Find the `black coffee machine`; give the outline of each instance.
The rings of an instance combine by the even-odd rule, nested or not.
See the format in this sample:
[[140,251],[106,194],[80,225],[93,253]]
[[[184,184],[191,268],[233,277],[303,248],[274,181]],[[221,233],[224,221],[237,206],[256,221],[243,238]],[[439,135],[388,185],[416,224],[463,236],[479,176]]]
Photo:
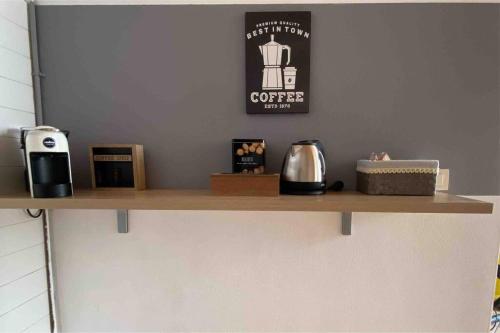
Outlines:
[[67,138],[69,132],[60,130],[49,126],[40,126],[32,128],[21,128],[21,147],[24,151],[26,166],[26,185],[33,198],[46,198],[71,196],[73,194],[71,170],[69,149]]

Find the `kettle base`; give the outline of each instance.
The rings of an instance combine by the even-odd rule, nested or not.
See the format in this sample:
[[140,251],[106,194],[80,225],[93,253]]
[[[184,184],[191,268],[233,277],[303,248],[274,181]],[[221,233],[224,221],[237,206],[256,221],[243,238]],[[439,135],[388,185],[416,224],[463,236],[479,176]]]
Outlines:
[[280,194],[303,195],[320,195],[326,193],[326,182],[299,182],[281,181],[280,184]]

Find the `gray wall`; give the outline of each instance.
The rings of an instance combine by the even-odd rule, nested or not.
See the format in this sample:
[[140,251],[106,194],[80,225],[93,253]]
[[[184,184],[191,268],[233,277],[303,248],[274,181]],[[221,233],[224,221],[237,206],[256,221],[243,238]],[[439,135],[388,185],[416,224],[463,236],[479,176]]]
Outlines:
[[[47,76],[42,83],[46,123],[70,130],[75,183],[79,186],[90,186],[90,177],[86,146],[92,143],[141,143],[145,145],[148,184],[150,188],[171,187],[188,188],[207,187],[210,172],[231,171],[230,139],[241,137],[262,137],[268,141],[268,170],[278,171],[286,148],[295,139],[320,138],[327,148],[328,180],[343,179],[351,189],[355,185],[354,170],[356,160],[365,157],[372,151],[388,151],[393,158],[417,158],[440,159],[442,167],[451,169],[451,191],[466,194],[500,194],[499,107],[499,5],[388,4],[384,5],[194,6],[42,6],[37,9],[42,70]],[[246,115],[245,110],[244,79],[244,12],[257,10],[312,10],[311,96],[310,113],[303,115]]]

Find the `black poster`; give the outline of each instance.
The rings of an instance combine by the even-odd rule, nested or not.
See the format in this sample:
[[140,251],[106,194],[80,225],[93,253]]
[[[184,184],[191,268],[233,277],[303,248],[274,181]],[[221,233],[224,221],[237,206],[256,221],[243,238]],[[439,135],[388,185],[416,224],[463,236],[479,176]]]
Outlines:
[[287,113],[307,113],[309,109],[310,50],[311,28],[311,12],[247,12],[245,19],[246,59],[246,109],[249,114]]

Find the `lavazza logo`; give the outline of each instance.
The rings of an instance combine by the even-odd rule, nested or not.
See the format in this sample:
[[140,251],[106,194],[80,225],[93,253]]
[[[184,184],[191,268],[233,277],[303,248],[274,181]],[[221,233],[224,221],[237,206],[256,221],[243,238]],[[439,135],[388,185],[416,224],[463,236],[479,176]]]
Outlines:
[[[247,29],[246,33],[247,47],[247,97],[250,103],[247,102],[247,113],[267,113],[308,112],[308,103],[304,103],[309,85],[309,47],[310,32],[304,27],[302,22],[287,20],[269,20],[253,23],[249,31],[248,26],[249,16],[247,16]],[[250,15],[259,13],[246,13]],[[298,13],[290,13],[289,16]],[[299,104],[307,104],[303,106]]]
[[43,139],[43,145],[48,148],[53,148],[55,145],[55,141],[54,139],[50,137],[47,137]]

